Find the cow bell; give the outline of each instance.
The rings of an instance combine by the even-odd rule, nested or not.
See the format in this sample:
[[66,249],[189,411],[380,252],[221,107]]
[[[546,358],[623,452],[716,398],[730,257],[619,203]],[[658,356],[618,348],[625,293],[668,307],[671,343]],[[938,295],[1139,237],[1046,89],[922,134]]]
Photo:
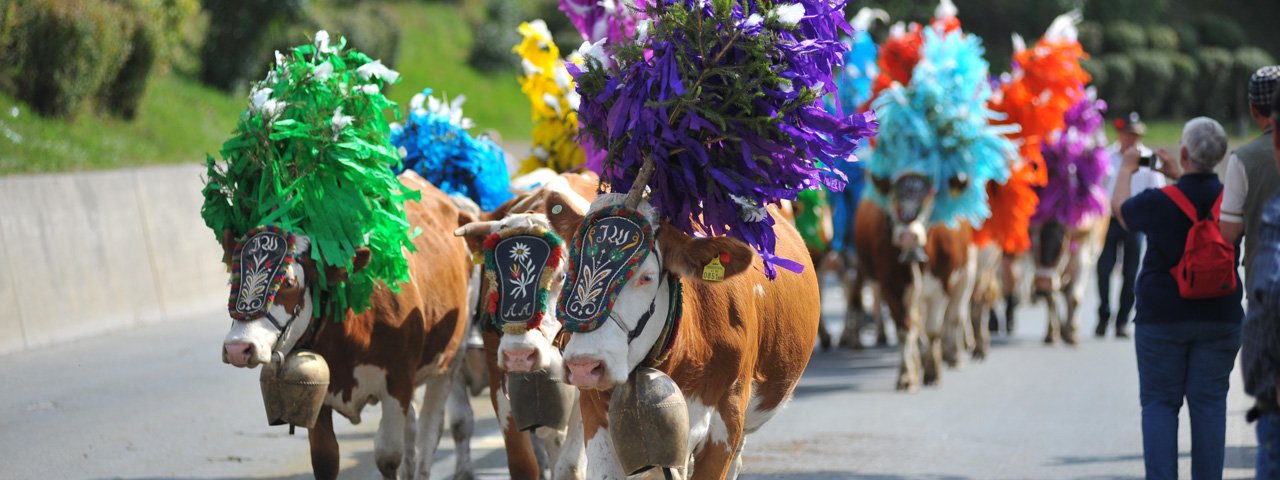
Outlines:
[[330,372],[327,363],[321,355],[309,350],[296,350],[286,355],[275,353],[271,362],[264,366],[260,378],[260,384],[269,425],[273,426],[286,424],[307,428],[313,428],[321,409],[330,379]]
[[609,412],[609,429],[616,454],[626,474],[633,475],[654,468],[684,469],[689,459],[688,441],[689,423],[687,406],[681,390],[674,380],[662,372],[652,368],[642,367],[634,371],[626,383],[615,388],[610,401]]
[[507,372],[507,387],[513,419],[518,429],[524,431],[540,427],[547,427],[559,430],[566,428],[577,391],[574,387],[552,377],[549,371],[545,369],[531,372]]

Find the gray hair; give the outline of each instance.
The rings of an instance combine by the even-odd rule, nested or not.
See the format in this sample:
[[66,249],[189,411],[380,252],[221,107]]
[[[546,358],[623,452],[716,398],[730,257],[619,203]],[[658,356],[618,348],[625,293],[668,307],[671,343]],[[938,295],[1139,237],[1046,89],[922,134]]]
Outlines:
[[1182,146],[1186,148],[1189,163],[1197,170],[1203,172],[1210,172],[1225,157],[1228,146],[1228,139],[1224,129],[1217,121],[1207,117],[1197,117],[1186,123],[1183,130],[1181,142]]

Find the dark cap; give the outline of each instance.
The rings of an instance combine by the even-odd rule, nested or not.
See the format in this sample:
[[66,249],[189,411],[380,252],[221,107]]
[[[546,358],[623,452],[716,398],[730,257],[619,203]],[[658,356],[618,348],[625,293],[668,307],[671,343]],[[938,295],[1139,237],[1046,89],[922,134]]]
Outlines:
[[1118,118],[1114,120],[1113,125],[1117,131],[1130,133],[1141,136],[1146,134],[1146,126],[1141,120],[1140,115],[1136,112],[1132,112],[1125,118]]
[[1277,91],[1280,86],[1280,66],[1274,65],[1263,67],[1259,69],[1251,76],[1248,87],[1248,97],[1250,104],[1258,106],[1270,106],[1276,95]]

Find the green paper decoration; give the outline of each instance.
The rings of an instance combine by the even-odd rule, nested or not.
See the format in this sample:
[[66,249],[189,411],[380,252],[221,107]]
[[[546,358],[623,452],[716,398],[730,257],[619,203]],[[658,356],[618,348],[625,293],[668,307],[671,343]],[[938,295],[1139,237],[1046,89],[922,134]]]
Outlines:
[[[318,279],[310,279],[315,315],[342,321],[348,308],[358,314],[366,309],[377,283],[398,293],[400,283],[408,280],[408,268],[403,249],[413,250],[403,202],[420,198],[418,192],[404,188],[391,170],[401,159],[391,143],[385,110],[396,106],[382,94],[382,88],[397,81],[399,74],[358,51],[346,49],[345,39],[330,47],[328,34],[320,30],[312,44],[295,47],[287,56],[276,52],[276,60],[266,78],[252,87],[249,108],[240,115],[237,128],[221,148],[221,162],[208,155],[202,217],[218,238],[229,229],[237,239],[253,228],[270,224],[310,239],[310,256],[316,262]],[[358,272],[352,272],[352,261],[359,246],[371,249],[370,263]],[[330,284],[325,265],[346,269],[350,274],[345,282]]]

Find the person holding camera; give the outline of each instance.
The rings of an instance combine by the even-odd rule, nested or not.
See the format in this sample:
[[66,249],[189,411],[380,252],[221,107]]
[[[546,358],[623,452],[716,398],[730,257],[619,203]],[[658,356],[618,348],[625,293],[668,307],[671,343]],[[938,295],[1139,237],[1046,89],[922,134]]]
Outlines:
[[[1094,332],[1097,337],[1104,337],[1111,319],[1111,280],[1118,258],[1122,258],[1122,283],[1119,295],[1119,309],[1115,318],[1115,338],[1128,338],[1127,324],[1135,301],[1134,291],[1143,243],[1141,234],[1129,231],[1121,227],[1114,216],[1109,223],[1102,252],[1096,266],[1099,295],[1098,322]],[[1137,150],[1145,163],[1131,177],[1130,192],[1139,193],[1151,188],[1160,188],[1164,186],[1164,178],[1151,168],[1152,151],[1141,143],[1146,127],[1137,112],[1132,112],[1125,118],[1119,118],[1114,121],[1118,140],[1106,150],[1111,161],[1110,177],[1106,180],[1109,194],[1114,199],[1116,182],[1124,154],[1130,150]]]
[[[1178,182],[1168,188],[1148,190],[1129,198],[1132,175],[1139,170],[1141,153],[1135,148],[1125,152],[1112,202],[1114,216],[1124,229],[1145,234],[1148,244],[1137,286],[1135,346],[1139,378],[1144,461],[1147,479],[1177,479],[1178,417],[1184,398],[1189,408],[1191,428],[1192,479],[1221,479],[1225,455],[1226,401],[1230,376],[1240,344],[1242,311],[1238,274],[1238,245],[1223,241],[1216,219],[1224,188],[1213,169],[1224,159],[1229,141],[1220,123],[1202,116],[1184,125],[1178,160],[1160,149],[1158,169]],[[1208,265],[1212,270],[1192,270]]]

